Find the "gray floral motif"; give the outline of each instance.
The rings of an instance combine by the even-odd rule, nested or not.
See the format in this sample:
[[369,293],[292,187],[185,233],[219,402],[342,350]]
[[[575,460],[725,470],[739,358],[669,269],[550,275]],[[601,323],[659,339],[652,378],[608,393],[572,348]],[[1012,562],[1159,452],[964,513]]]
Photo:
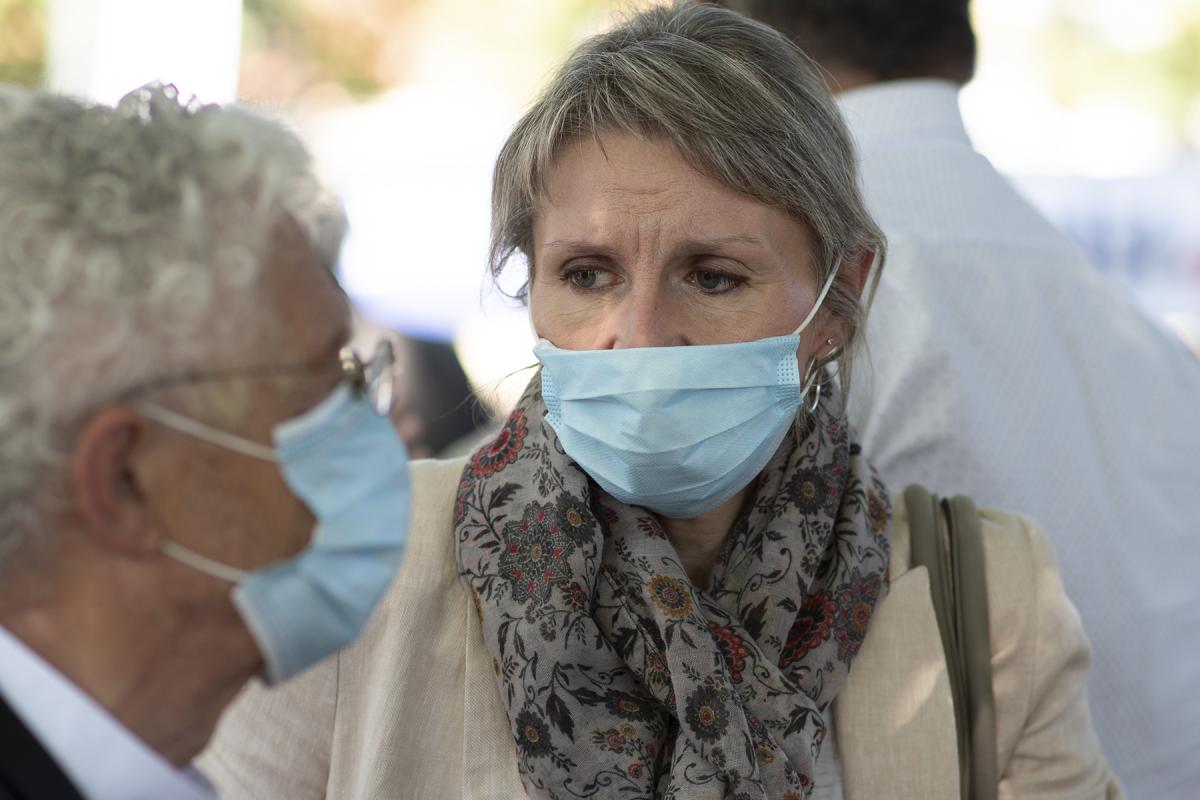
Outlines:
[[551,736],[548,726],[538,715],[528,710],[523,710],[517,716],[515,722],[517,743],[523,753],[535,759],[549,755],[552,751]]
[[830,503],[840,503],[839,487],[831,482],[829,473],[813,468],[798,470],[787,484],[787,496],[801,513],[810,515],[823,512]]
[[701,686],[688,697],[686,705],[686,721],[693,734],[697,739],[708,742],[715,742],[720,740],[729,724],[728,700],[713,686]]
[[825,392],[814,414],[802,414],[758,480],[704,590],[692,585],[658,518],[608,497],[566,455],[549,425],[535,376],[505,429],[509,435],[482,448],[464,470],[455,499],[455,529],[460,576],[479,613],[499,692],[513,726],[519,771],[531,793],[552,798],[689,797],[701,786],[721,785],[725,797],[810,798],[814,765],[827,732],[821,712],[840,692],[886,586],[891,509],[886,490],[867,466],[833,391]]
[[594,516],[583,501],[568,493],[564,493],[557,499],[556,504],[558,516],[558,523],[565,535],[573,541],[581,544],[591,541],[597,529],[597,524]]
[[564,582],[570,575],[570,568],[566,558],[574,548],[572,541],[564,535],[557,523],[557,513],[554,507],[533,502],[527,506],[521,520],[507,523],[504,528],[504,549],[499,561],[500,572],[511,582],[513,599],[520,604],[532,600],[544,604],[548,599],[552,588]]

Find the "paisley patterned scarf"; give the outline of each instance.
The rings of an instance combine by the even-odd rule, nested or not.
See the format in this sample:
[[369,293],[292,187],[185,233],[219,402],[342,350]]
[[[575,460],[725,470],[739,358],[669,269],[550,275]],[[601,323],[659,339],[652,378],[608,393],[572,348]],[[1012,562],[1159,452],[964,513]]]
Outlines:
[[724,546],[707,591],[692,584],[656,515],[610,498],[564,453],[546,417],[537,376],[497,437],[473,455],[460,480],[454,512],[459,572],[475,603],[514,736],[521,775],[530,796],[554,798],[805,798],[811,793],[814,768],[826,731],[822,715],[842,687],[886,584],[890,506],[885,489],[867,465],[829,388],[813,414],[803,413],[761,476]]

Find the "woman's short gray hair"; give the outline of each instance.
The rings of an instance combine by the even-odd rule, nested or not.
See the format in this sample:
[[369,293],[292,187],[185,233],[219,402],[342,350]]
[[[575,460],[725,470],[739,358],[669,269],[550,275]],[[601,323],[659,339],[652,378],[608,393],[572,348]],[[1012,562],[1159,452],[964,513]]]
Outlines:
[[[90,410],[147,381],[209,364],[277,317],[255,290],[260,266],[281,219],[293,220],[327,259],[336,252],[342,229],[340,212],[320,190],[303,144],[283,126],[243,109],[182,102],[173,87],[149,86],[129,94],[114,108],[87,104],[58,95],[0,90],[0,567],[34,525],[47,493],[47,478],[60,470],[70,443],[69,430]],[[213,325],[216,303],[225,322]]]
[[[571,55],[527,113],[517,123],[499,155],[494,174],[490,268],[496,279],[515,254],[522,254],[533,271],[532,224],[548,175],[565,143],[614,132],[669,139],[694,168],[733,189],[786,212],[809,227],[816,240],[817,282],[821,283],[846,260],[873,253],[883,259],[885,238],[865,208],[858,188],[855,155],[848,132],[813,63],[786,37],[766,26],[717,6],[678,2],[641,11],[611,31],[587,39]],[[864,313],[852,271],[841,272],[824,307],[847,326],[847,338],[838,371],[847,390],[851,363],[859,339]]]

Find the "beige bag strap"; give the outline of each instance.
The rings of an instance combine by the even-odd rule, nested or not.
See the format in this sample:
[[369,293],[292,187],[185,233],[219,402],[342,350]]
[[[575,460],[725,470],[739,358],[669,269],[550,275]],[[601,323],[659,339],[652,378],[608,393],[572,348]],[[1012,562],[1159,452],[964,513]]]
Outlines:
[[991,666],[991,650],[984,553],[978,512],[970,499],[963,496],[941,501],[922,486],[912,485],[904,491],[909,518],[913,566],[924,566],[928,570],[933,604],[946,659],[955,712],[962,799],[967,800],[996,800],[997,788],[995,714]]

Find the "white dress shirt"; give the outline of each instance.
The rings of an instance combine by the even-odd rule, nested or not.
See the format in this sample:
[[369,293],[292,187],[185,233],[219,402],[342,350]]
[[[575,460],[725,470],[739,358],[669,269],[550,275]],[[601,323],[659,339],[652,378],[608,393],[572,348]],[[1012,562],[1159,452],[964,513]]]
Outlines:
[[859,149],[866,202],[888,237],[891,248],[867,327],[868,352],[852,389],[852,418],[862,435],[865,451],[895,490],[917,481],[944,495],[967,493],[982,507],[1005,507],[1041,521],[1056,546],[1067,590],[1079,608],[1095,651],[1089,689],[1095,725],[1114,770],[1133,798],[1195,798],[1200,781],[1200,387],[1200,362],[1127,301],[971,147],[958,110],[956,86],[938,81],[905,81],[853,90],[838,99]]
[[210,783],[194,768],[178,769],[129,731],[84,692],[0,625],[0,695],[87,800],[214,800],[216,794]]

